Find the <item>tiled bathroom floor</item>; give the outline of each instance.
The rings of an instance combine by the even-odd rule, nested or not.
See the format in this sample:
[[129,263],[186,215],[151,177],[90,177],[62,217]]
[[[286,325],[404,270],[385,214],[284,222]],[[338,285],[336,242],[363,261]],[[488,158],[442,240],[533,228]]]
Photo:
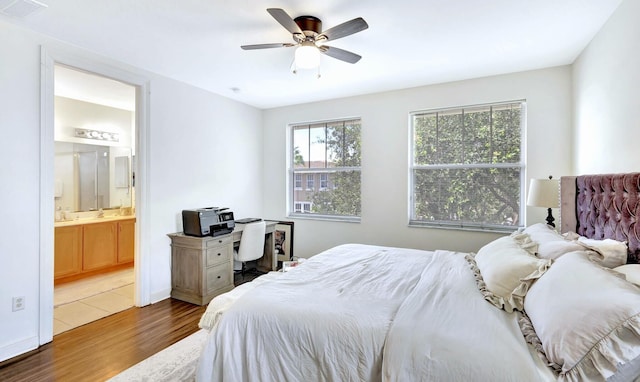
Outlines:
[[104,317],[133,307],[134,303],[134,276],[133,267],[126,269],[59,285],[54,288],[54,335],[58,334]]

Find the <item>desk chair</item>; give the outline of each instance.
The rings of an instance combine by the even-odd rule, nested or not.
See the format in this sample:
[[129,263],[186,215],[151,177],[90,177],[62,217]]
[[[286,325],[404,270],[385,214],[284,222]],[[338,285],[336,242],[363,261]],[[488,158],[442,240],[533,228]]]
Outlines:
[[240,245],[237,251],[234,249],[234,271],[239,271],[244,275],[246,268],[246,262],[258,259],[264,255],[264,249],[266,225],[265,220],[253,223],[245,224],[240,241]]

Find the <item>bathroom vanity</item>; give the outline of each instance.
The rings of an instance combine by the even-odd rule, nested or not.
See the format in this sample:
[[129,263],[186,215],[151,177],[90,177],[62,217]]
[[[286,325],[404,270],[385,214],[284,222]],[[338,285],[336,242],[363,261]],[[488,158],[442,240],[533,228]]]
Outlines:
[[64,221],[55,223],[55,241],[54,282],[57,284],[78,279],[92,275],[132,266],[134,260],[135,246],[135,216],[110,216]]

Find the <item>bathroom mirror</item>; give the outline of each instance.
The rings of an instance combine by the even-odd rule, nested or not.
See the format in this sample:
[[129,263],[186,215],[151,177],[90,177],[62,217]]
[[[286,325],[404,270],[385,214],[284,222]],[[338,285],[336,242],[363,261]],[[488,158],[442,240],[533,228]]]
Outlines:
[[55,205],[61,209],[76,212],[132,206],[131,173],[131,149],[124,147],[115,147],[55,141],[55,193]]

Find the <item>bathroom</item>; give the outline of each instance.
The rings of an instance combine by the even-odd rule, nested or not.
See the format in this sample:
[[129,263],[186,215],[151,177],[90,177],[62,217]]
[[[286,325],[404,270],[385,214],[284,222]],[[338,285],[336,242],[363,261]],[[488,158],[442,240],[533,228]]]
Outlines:
[[54,110],[55,142],[54,181],[55,212],[54,285],[54,335],[134,306],[135,204],[135,87],[106,78],[60,65],[55,66]]

